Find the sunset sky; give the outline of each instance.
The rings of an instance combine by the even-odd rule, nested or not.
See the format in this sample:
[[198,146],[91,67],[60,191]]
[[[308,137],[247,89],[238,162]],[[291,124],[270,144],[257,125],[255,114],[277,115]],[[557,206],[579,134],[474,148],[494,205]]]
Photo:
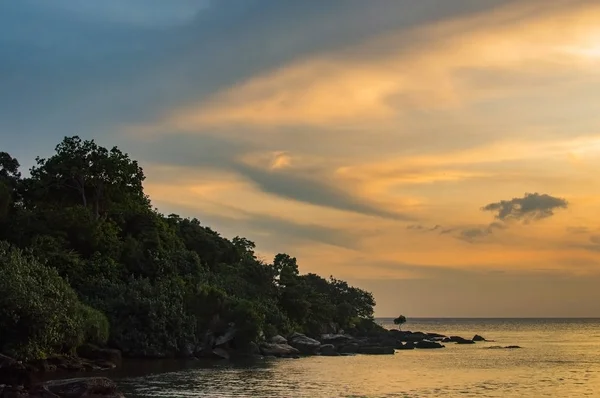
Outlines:
[[118,146],[142,163],[147,177],[145,189],[160,212],[196,217],[229,238],[239,234],[256,242],[261,256],[270,261],[278,251],[297,256],[301,271],[342,278],[373,292],[377,301],[376,316],[525,316],[600,316],[600,2],[596,0],[263,0],[8,0],[0,2],[0,149],[13,154],[27,169],[37,154],[45,157],[66,134],[96,139],[103,146]]

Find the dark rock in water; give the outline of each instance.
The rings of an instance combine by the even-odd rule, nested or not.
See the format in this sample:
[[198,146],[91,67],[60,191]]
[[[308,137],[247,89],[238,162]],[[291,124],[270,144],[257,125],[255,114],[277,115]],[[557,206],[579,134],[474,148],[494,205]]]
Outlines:
[[456,342],[456,344],[461,345],[468,345],[475,344],[475,341],[471,340],[460,340]]
[[415,349],[415,343],[413,342],[409,342],[402,344],[403,343],[398,344],[395,348],[398,350],[411,350]]
[[486,349],[521,349],[522,347],[514,345],[510,345],[512,346],[504,346],[506,347],[500,346],[496,346],[486,347]]
[[415,348],[422,349],[435,349],[444,348],[444,345],[440,344],[441,343],[425,340],[421,340],[423,341],[420,341],[415,344]]
[[324,344],[326,345],[321,345],[320,350],[320,354],[323,356],[338,356],[341,354],[337,352],[336,347],[332,344]]
[[[122,361],[122,355],[120,350],[112,349],[100,348],[94,345],[89,344],[85,344],[77,349],[77,352],[80,357],[85,358],[91,360],[98,360],[111,362],[118,366]],[[190,351],[193,350],[193,346],[189,346]]]
[[288,344],[297,349],[301,353],[305,355],[315,355],[318,353],[322,343],[314,339],[308,337],[303,334],[299,333],[294,333],[288,337]]
[[472,339],[473,341],[478,342],[483,342],[487,340],[483,337],[479,335],[475,335]]
[[393,347],[377,346],[364,346],[359,348],[358,352],[359,354],[372,355],[391,355],[395,354],[395,350]]
[[341,346],[338,350],[341,354],[355,354],[359,352],[360,347],[358,343],[352,343],[345,345]]
[[94,397],[101,398],[121,398],[124,396],[119,392],[115,383],[110,379],[98,377],[92,378],[83,378],[48,381],[34,388],[30,393],[30,398],[41,398],[51,397],[72,398]]
[[266,356],[285,357],[290,356],[297,355],[301,352],[299,350],[287,344],[282,344],[262,343],[260,346],[260,350],[262,355]]
[[339,334],[325,334],[321,336],[321,344],[331,344],[338,348],[345,345],[356,342],[355,338],[349,335]]
[[437,340],[441,340],[445,338],[447,336],[436,333],[427,333],[427,337],[428,336],[430,340],[436,341]]
[[398,341],[399,340],[403,342],[416,342],[428,339],[430,338],[428,335],[421,332],[405,332],[404,334],[398,337]]
[[469,340],[464,338],[460,336],[452,336],[445,338],[441,341],[445,343],[451,343],[449,342],[460,344],[473,344],[474,342],[473,340]]
[[270,343],[277,344],[288,344],[288,340],[282,336],[280,335],[276,335],[269,340]]

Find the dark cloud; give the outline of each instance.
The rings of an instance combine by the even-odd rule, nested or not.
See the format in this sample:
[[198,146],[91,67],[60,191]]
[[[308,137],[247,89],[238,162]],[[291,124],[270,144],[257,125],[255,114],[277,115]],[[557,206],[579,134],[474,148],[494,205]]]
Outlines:
[[[336,187],[335,182],[326,177],[328,170],[318,169],[306,171],[291,170],[268,170],[247,165],[239,161],[242,156],[260,148],[248,143],[242,143],[209,135],[192,136],[177,134],[153,142],[139,143],[130,143],[131,149],[140,154],[139,158],[155,164],[174,165],[185,167],[190,170],[212,168],[236,173],[253,183],[264,192],[281,197],[318,206],[396,220],[415,220],[411,214],[403,213],[400,209],[396,212],[386,210],[373,203],[354,196],[348,192]],[[163,176],[168,179],[174,176]]]
[[282,171],[276,170],[270,171],[256,168],[241,164],[231,165],[235,170],[258,185],[264,191],[282,197],[320,206],[396,220],[412,220],[416,218],[406,213],[387,211],[373,204],[353,196],[349,193],[338,188],[330,181],[312,178],[289,171]]
[[487,9],[507,2],[507,0],[456,1],[424,0],[416,4],[412,0],[372,1],[366,6],[363,0],[300,1],[292,0],[212,0],[207,8],[206,1],[110,0],[99,2],[84,2],[76,0],[7,0],[0,3],[0,138],[8,151],[18,150],[20,140],[27,140],[27,150],[35,152],[50,147],[64,135],[78,134],[95,138],[109,134],[113,142],[119,139],[117,127],[125,124],[148,122],[163,112],[191,102],[205,99],[215,92],[303,57],[346,47],[392,30],[407,28],[444,18]]
[[503,200],[499,202],[487,204],[481,210],[496,213],[495,218],[504,221],[514,220],[527,222],[547,218],[553,216],[555,210],[568,208],[568,202],[564,199],[551,196],[547,194],[527,193],[523,198],[514,198],[510,200]]

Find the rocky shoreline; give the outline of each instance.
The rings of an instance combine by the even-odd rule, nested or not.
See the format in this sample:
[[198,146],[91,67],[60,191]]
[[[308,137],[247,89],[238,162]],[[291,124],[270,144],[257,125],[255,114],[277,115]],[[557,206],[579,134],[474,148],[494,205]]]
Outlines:
[[[459,336],[446,336],[441,334],[381,329],[364,335],[352,335],[343,333],[331,334],[324,334],[317,338],[312,338],[301,333],[293,333],[287,337],[278,335],[259,343],[251,343],[244,350],[236,349],[233,344],[236,333],[233,327],[219,336],[207,335],[201,344],[181,353],[181,357],[200,359],[232,359],[238,357],[275,358],[297,358],[309,356],[392,355],[401,350],[426,349],[444,349],[446,344],[471,345],[480,342],[491,342],[476,334],[470,340]],[[75,372],[92,372],[113,369],[121,364],[121,352],[117,350],[86,345],[79,348],[77,356],[62,356],[24,363],[0,354],[0,398],[56,398],[61,397],[76,398],[80,397],[115,398],[123,397],[115,383],[104,377],[79,378],[37,382],[43,375],[63,375]],[[516,349],[520,346],[487,346],[491,349]]]

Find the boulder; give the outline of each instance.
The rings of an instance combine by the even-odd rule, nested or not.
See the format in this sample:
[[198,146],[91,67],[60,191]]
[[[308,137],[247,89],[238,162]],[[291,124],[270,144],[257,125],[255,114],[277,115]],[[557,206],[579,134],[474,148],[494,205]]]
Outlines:
[[275,344],[288,344],[288,341],[284,337],[280,335],[276,335],[271,338],[269,342]]
[[254,342],[250,342],[248,345],[247,349],[245,350],[248,355],[261,355],[261,351],[258,345]]
[[395,354],[395,350],[393,347],[377,346],[364,346],[359,348],[358,352],[359,354],[372,355],[391,355]]
[[266,356],[283,357],[287,357],[297,355],[301,352],[299,350],[287,344],[282,344],[262,343],[260,346],[260,350],[262,355]]
[[331,344],[338,348],[342,346],[347,345],[356,341],[352,336],[343,334],[323,334],[320,339],[322,344]]
[[409,342],[402,344],[403,343],[398,344],[395,348],[398,350],[410,350],[415,349],[415,343],[413,342]]
[[420,341],[415,344],[415,348],[422,349],[435,349],[444,348],[444,346],[438,342],[431,341],[427,340],[423,340],[421,341]]
[[288,337],[288,344],[297,349],[301,354],[308,355],[316,355],[319,351],[321,344],[322,343],[314,339],[308,337],[303,334],[299,333],[294,333]]
[[340,354],[336,351],[336,347],[332,344],[324,344],[326,345],[321,345],[320,350],[319,350],[321,355],[324,356],[339,356]]
[[118,390],[117,385],[111,380],[107,378],[97,377],[91,378],[82,378],[48,381],[34,388],[31,393],[31,397],[44,397],[53,396],[47,394],[49,393],[62,398],[70,398],[91,397],[122,398],[123,396]]
[[226,350],[222,348],[218,347],[212,350],[213,355],[219,358],[229,360],[230,358],[230,356],[227,350]]
[[398,337],[398,341],[399,340],[403,342],[416,342],[421,341],[426,339],[430,339],[428,335],[421,332],[413,332],[415,333],[409,332],[405,332],[404,334]]
[[481,336],[476,334],[472,339],[472,341],[479,342],[483,342],[487,340],[485,338]]
[[[96,360],[100,361],[111,362],[118,366],[121,364],[122,359],[122,355],[120,351],[116,349],[100,348],[94,345],[89,344],[85,344],[78,348],[77,352],[80,357],[96,361]],[[190,351],[192,350],[192,347],[189,347]]]
[[217,346],[221,346],[226,344],[233,340],[235,336],[237,331],[235,327],[234,326],[230,326],[226,331],[225,333],[215,339],[214,345]]
[[338,348],[338,352],[340,352],[340,354],[355,354],[359,352],[360,347],[358,343],[349,343],[351,344],[344,345]]
[[463,340],[456,342],[456,344],[461,345],[470,345],[475,344],[475,341],[469,340]]

